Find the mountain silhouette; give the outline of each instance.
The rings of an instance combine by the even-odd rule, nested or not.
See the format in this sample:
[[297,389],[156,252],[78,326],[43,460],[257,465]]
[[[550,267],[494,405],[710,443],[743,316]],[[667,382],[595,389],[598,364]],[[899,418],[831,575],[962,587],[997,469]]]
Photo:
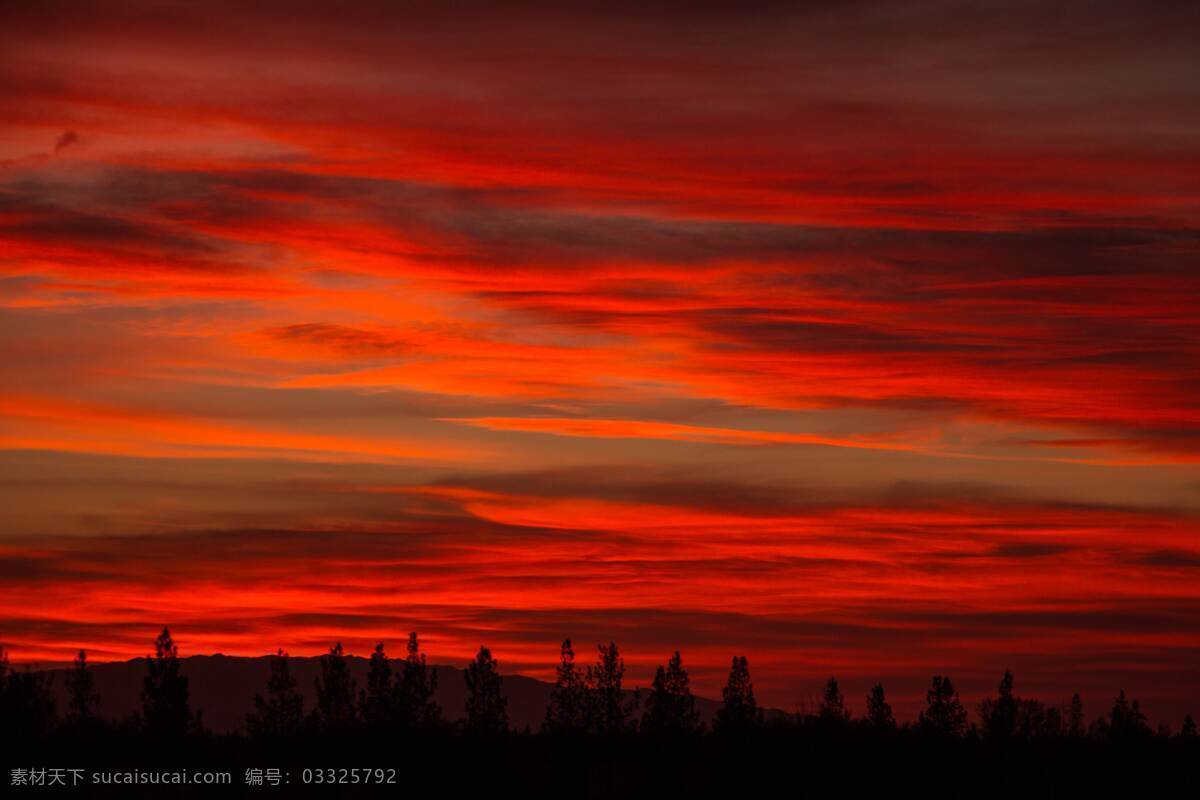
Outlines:
[[[200,713],[203,725],[217,734],[245,730],[245,714],[252,709],[254,694],[264,692],[269,676],[270,656],[246,657],[217,654],[192,656],[181,659],[181,673],[189,679],[191,707]],[[124,719],[141,708],[140,692],[147,669],[145,657],[126,661],[90,664],[95,677],[95,688],[101,696],[100,716],[111,719]],[[553,684],[518,674],[503,674],[503,693],[508,699],[508,713],[512,730],[537,729],[542,725]],[[463,669],[437,664],[439,677],[436,699],[448,721],[463,718],[466,693]],[[289,667],[305,700],[305,712],[311,711],[315,700],[314,680],[319,672],[319,657],[290,656]],[[366,687],[368,659],[349,655],[346,660],[359,689]],[[53,689],[59,709],[66,706],[65,668],[45,669],[53,675]],[[695,704],[701,720],[710,723],[721,701],[696,696]]]

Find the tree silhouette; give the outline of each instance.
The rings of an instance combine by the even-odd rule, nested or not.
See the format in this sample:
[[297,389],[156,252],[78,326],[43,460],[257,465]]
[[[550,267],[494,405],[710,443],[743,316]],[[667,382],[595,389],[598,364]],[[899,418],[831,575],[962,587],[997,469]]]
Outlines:
[[299,733],[303,724],[303,698],[297,689],[297,680],[290,674],[288,655],[280,648],[270,661],[270,675],[267,686],[267,695],[256,694],[254,698],[255,711],[247,715],[247,729],[252,736],[262,737],[288,738]]
[[1067,734],[1074,738],[1082,738],[1086,733],[1086,724],[1083,706],[1079,693],[1074,693],[1067,713]]
[[575,655],[571,641],[567,639],[562,643],[560,651],[560,663],[556,670],[556,678],[554,688],[551,692],[543,728],[547,733],[562,734],[578,734],[586,731],[589,726],[588,701],[589,700],[585,673],[575,664]]
[[644,732],[654,735],[673,737],[697,733],[701,728],[699,713],[695,710],[695,699],[690,689],[689,677],[682,664],[680,651],[675,651],[665,669],[661,665],[657,667],[651,691],[647,699],[645,712],[641,721],[641,727]]
[[464,673],[467,692],[465,708],[467,729],[473,733],[491,735],[503,733],[508,730],[507,699],[501,692],[502,680],[498,670],[498,663],[486,646],[481,646],[475,659],[468,666]]
[[356,683],[349,672],[349,666],[345,657],[342,644],[338,642],[320,660],[320,673],[315,680],[317,699],[314,715],[316,723],[327,732],[342,732],[353,727],[357,720],[355,697]]
[[155,640],[155,655],[147,660],[147,674],[144,680],[141,696],[143,721],[148,731],[157,736],[166,737],[180,737],[198,726],[198,719],[193,716],[190,709],[188,679],[181,674],[181,667],[176,646],[166,626]]
[[1126,693],[1121,690],[1110,713],[1109,736],[1115,739],[1128,739],[1150,734],[1150,730],[1146,717],[1141,711],[1139,702],[1134,699],[1131,703],[1126,697]]
[[877,684],[871,688],[866,698],[866,712],[865,721],[873,727],[881,729],[893,729],[897,726],[891,706],[885,699],[885,693],[882,684]]
[[958,692],[954,690],[950,679],[936,674],[926,695],[927,708],[920,713],[918,720],[919,727],[931,733],[950,736],[961,736],[966,729],[967,714],[961,703]]
[[[12,669],[4,648],[0,646],[0,739],[10,736],[13,740],[38,739],[46,735],[53,726],[56,711],[52,688],[52,677],[50,673],[33,672],[28,667],[18,672]],[[0,756],[5,752],[0,747]]]
[[11,670],[8,655],[4,647],[0,644],[0,735],[8,733],[5,727],[2,723],[7,717],[7,698],[8,680]]
[[414,727],[427,727],[437,725],[441,719],[441,710],[434,698],[438,678],[436,668],[431,669],[427,666],[425,655],[419,651],[418,635],[413,631],[409,636],[407,644],[407,653],[399,679],[396,685],[396,713],[402,723]]
[[984,736],[994,739],[1011,738],[1016,731],[1019,704],[1013,693],[1013,685],[1014,681],[1012,673],[1006,669],[999,685],[997,697],[984,699],[980,704],[979,710]]
[[5,682],[3,695],[0,699],[0,718],[12,734],[27,738],[38,739],[47,734],[53,726],[56,708],[52,690],[52,678],[49,673],[34,672],[28,668],[18,671],[10,671]]
[[837,681],[832,675],[828,680],[824,688],[822,700],[819,711],[819,718],[826,723],[839,723],[848,721],[850,716],[849,712],[846,708],[844,699]]
[[1014,734],[1026,739],[1051,737],[1060,735],[1063,731],[1063,722],[1061,712],[1056,708],[1048,707],[1040,701],[1032,698],[1018,698]]
[[385,726],[395,721],[397,693],[393,678],[393,673],[382,642],[376,645],[370,658],[367,679],[367,688],[361,693],[359,702],[361,718],[369,725],[376,727]]
[[592,701],[591,708],[594,729],[601,734],[612,735],[623,733],[630,729],[631,719],[637,705],[636,694],[627,700],[621,690],[625,665],[615,641],[607,645],[598,644],[598,656],[596,666],[588,668],[588,684]]
[[755,698],[746,656],[734,656],[727,682],[722,691],[722,704],[714,719],[714,731],[723,736],[743,736],[754,730],[762,721],[762,713],[757,704]]
[[[596,664],[586,669],[577,663],[571,640],[564,640],[541,736],[499,736],[509,729],[507,689],[493,654],[483,646],[464,672],[466,722],[434,729],[400,728],[399,699],[410,698],[410,724],[437,719],[435,679],[413,633],[405,660],[390,660],[382,643],[373,648],[361,694],[340,642],[320,658],[316,706],[309,717],[292,671],[298,668],[281,649],[269,660],[269,676],[245,718],[247,736],[204,733],[190,707],[185,669],[209,675],[203,662],[182,661],[169,630],[164,627],[146,664],[137,725],[105,724],[98,719],[97,674],[81,649],[70,670],[13,669],[0,646],[0,756],[27,763],[46,747],[105,760],[113,753],[173,754],[207,763],[222,755],[290,767],[319,755],[335,765],[357,757],[400,752],[415,768],[406,790],[420,795],[428,782],[481,795],[500,785],[504,794],[541,795],[550,787],[571,787],[574,779],[589,794],[724,796],[880,794],[971,786],[983,776],[983,792],[1018,797],[1060,792],[1101,795],[1150,788],[1151,778],[1188,779],[1197,757],[1197,725],[1188,714],[1175,737],[1164,723],[1153,731],[1137,701],[1122,691],[1087,732],[1080,695],[1059,706],[1015,695],[1013,673],[1004,669],[996,693],[979,703],[979,728],[967,726],[967,713],[949,677],[933,676],[917,726],[899,728],[881,683],[866,693],[864,719],[848,725],[847,703],[836,677],[829,677],[813,716],[776,714],[764,725],[745,656],[734,657],[710,738],[705,734],[679,650],[657,669],[640,721],[634,699],[622,687],[626,667],[615,642],[599,645]],[[63,672],[63,725],[56,724],[52,683]],[[113,670],[136,681],[143,675],[140,659],[133,671]],[[117,701],[135,699],[113,688]]]
[[80,649],[71,669],[66,673],[65,680],[68,696],[68,706],[67,719],[70,724],[78,726],[91,725],[96,721],[96,715],[101,699],[94,687],[94,675],[88,667],[86,652]]

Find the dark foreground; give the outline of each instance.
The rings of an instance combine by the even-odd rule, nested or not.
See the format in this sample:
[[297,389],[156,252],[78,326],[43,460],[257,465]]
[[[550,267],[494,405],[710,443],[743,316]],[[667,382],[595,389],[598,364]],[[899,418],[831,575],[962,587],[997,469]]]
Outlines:
[[168,630],[163,629],[141,680],[140,709],[119,720],[98,715],[102,701],[84,653],[62,677],[66,690],[65,714],[57,714],[50,673],[0,669],[0,796],[176,797],[415,796],[426,798],[823,797],[1196,797],[1200,736],[1190,714],[1177,733],[1151,728],[1137,701],[1120,692],[1108,712],[1087,725],[1078,693],[1062,708],[1015,695],[1013,674],[1005,669],[996,694],[978,703],[976,724],[947,676],[934,675],[918,720],[898,726],[881,684],[865,697],[865,716],[853,719],[835,677],[830,677],[816,713],[765,712],[756,703],[746,658],[735,656],[719,706],[708,720],[702,719],[678,650],[657,672],[647,695],[622,689],[624,663],[615,644],[599,645],[596,665],[580,670],[569,640],[563,642],[556,679],[544,700],[542,723],[514,732],[498,664],[485,646],[461,675],[463,717],[448,719],[437,702],[438,677],[419,651],[416,634],[410,634],[407,657],[393,663],[379,644],[371,656],[362,690],[339,643],[321,658],[313,685],[315,701],[309,712],[287,655],[271,657],[265,690],[255,695],[241,732],[213,734],[190,704],[190,687]]
[[[734,738],[705,734],[672,739],[633,734],[613,737],[528,734],[476,736],[450,730],[370,735],[364,730],[343,735],[311,734],[280,740],[199,734],[172,740],[114,727],[88,734],[62,731],[41,741],[10,738],[3,751],[3,796],[176,797],[205,796],[313,797],[418,795],[434,797],[836,797],[852,795],[939,797],[1013,797],[1148,796],[1175,787],[1168,796],[1196,796],[1200,751],[1198,739],[1149,735],[1123,740],[1068,737],[1044,740],[936,736],[915,729],[873,730],[853,724],[838,726],[778,724]],[[151,779],[195,782],[197,771],[217,773],[218,785],[149,785]]]

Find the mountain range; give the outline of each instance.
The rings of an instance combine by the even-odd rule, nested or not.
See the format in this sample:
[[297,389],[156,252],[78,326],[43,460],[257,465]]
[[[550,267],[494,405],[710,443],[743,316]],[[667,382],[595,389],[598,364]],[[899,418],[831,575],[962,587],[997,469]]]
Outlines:
[[[246,657],[217,654],[192,656],[180,659],[182,674],[188,677],[192,709],[200,712],[203,726],[216,733],[230,733],[244,729],[246,713],[253,708],[254,695],[265,692],[269,674],[270,656]],[[110,719],[124,719],[140,709],[140,694],[147,669],[145,657],[121,662],[96,663],[89,666],[94,675],[95,687],[101,696],[100,715]],[[515,730],[537,730],[543,721],[553,684],[519,674],[505,674],[503,678],[503,692],[507,696],[510,725]],[[446,720],[462,719],[466,695],[464,669],[438,664],[437,700]],[[289,657],[289,667],[305,700],[305,712],[315,705],[315,681],[320,669],[320,657],[294,657]],[[369,661],[363,657],[346,656],[350,671],[359,688],[365,687]],[[54,676],[52,685],[59,709],[66,708],[65,668],[44,670]],[[710,722],[720,704],[718,700],[696,696],[696,708],[704,721]]]

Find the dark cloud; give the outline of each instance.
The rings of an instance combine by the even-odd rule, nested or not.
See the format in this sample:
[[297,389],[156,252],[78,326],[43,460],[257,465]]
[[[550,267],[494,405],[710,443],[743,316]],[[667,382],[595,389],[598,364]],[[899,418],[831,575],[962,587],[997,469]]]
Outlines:
[[889,620],[915,626],[919,629],[969,632],[972,638],[1009,638],[1029,630],[1093,631],[1115,636],[1139,633],[1177,633],[1192,630],[1200,618],[1200,600],[1186,599],[1158,599],[1149,597],[1133,601],[1099,600],[1090,607],[1073,608],[1063,603],[1034,610],[958,611],[927,607],[916,609],[880,609],[873,617],[878,620]]
[[822,323],[788,318],[789,312],[782,309],[759,308],[755,309],[721,309],[703,312],[695,317],[701,330],[729,342],[735,342],[744,348],[829,354],[864,353],[886,355],[898,353],[954,353],[981,357],[1002,352],[1004,346],[1000,342],[976,341],[953,341],[931,332],[923,336],[913,332],[869,326],[845,320],[832,320]]
[[268,335],[282,339],[312,343],[327,347],[352,355],[379,356],[397,356],[411,351],[411,347],[401,340],[375,331],[360,329],[349,326],[317,323],[302,323],[266,330]]
[[1067,544],[1046,542],[1016,542],[999,544],[991,550],[991,555],[1003,558],[1036,558],[1059,555],[1071,552],[1077,548]]
[[67,148],[75,144],[79,141],[79,137],[77,133],[71,130],[67,130],[58,137],[53,148],[53,153],[57,155]]
[[1151,566],[1193,568],[1200,567],[1200,552],[1181,550],[1159,550],[1147,554],[1139,558],[1137,562]]

